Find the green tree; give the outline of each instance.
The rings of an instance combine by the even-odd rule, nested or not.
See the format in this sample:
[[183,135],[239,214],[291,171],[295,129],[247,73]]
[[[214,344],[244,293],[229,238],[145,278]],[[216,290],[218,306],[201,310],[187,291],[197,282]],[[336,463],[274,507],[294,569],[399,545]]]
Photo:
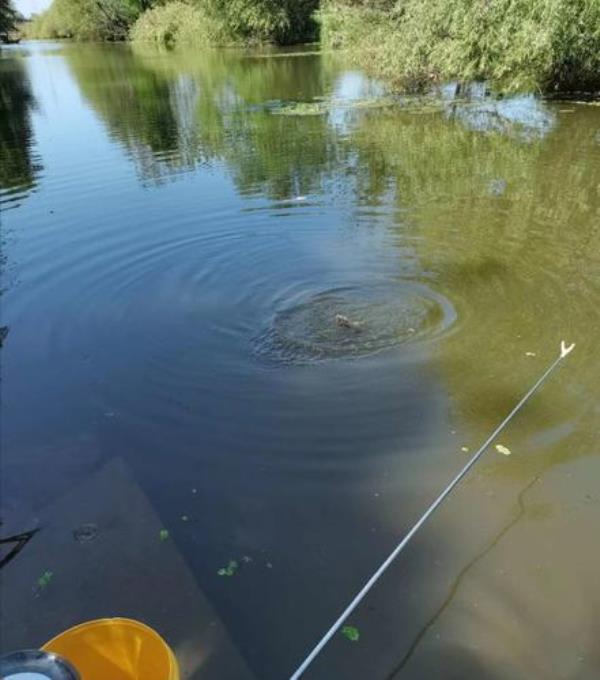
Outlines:
[[203,0],[210,13],[225,23],[231,34],[247,40],[262,41],[272,41],[282,44],[287,44],[313,38],[315,34],[315,25],[313,21],[313,15],[318,6],[318,0]]
[[151,8],[153,4],[151,0],[54,0],[46,11],[34,18],[26,28],[26,36],[33,38],[70,38],[80,40],[123,40],[127,38],[131,26],[141,14]]
[[11,3],[10,0],[0,0],[0,41],[7,41],[9,33],[13,30],[18,19],[18,15]]
[[316,24],[313,16],[320,0],[191,0],[175,2],[171,0],[54,0],[49,9],[34,19],[28,29],[28,36],[35,38],[65,37],[86,40],[104,40],[127,39],[132,26],[140,19],[132,34],[135,40],[169,43],[182,42],[194,42],[201,45],[240,42],[248,43],[270,42],[286,44],[308,40],[316,36]]

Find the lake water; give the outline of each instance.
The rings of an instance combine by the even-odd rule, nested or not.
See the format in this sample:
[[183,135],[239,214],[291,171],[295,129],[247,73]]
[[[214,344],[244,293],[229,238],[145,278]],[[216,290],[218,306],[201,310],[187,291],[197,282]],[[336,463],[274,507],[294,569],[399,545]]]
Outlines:
[[[348,621],[360,630],[359,642],[336,636],[306,678],[590,679],[600,677],[600,426],[600,107],[592,102],[546,101],[530,96],[494,100],[476,88],[457,99],[450,87],[429,98],[394,97],[340,57],[310,48],[285,52],[160,53],[126,46],[37,43],[1,50],[0,63],[0,201],[2,232],[2,536],[39,530],[2,571],[2,648],[35,647],[80,620],[119,615],[142,619],[159,630],[178,653],[184,678],[286,679],[431,500],[556,356],[561,339],[577,343],[575,351],[498,439],[513,455],[490,451]],[[233,560],[232,576],[217,574]]]

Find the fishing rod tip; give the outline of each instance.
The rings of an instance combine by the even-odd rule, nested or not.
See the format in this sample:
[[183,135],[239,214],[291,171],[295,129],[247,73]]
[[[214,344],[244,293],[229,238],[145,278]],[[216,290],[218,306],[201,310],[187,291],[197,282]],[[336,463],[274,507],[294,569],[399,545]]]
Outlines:
[[575,343],[571,343],[570,345],[567,345],[564,340],[562,342],[561,340],[560,357],[562,358],[566,357],[574,348],[575,347]]

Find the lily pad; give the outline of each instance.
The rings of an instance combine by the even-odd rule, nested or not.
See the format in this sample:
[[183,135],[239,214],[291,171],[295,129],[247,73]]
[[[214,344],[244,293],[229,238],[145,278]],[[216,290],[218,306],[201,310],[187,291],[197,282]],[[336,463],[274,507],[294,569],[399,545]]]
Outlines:
[[341,631],[342,635],[352,642],[357,642],[360,638],[360,633],[358,629],[353,626],[348,625],[343,627]]
[[239,567],[238,563],[234,560],[230,560],[227,566],[220,569],[217,572],[219,576],[225,576],[230,577],[234,575],[237,571]]

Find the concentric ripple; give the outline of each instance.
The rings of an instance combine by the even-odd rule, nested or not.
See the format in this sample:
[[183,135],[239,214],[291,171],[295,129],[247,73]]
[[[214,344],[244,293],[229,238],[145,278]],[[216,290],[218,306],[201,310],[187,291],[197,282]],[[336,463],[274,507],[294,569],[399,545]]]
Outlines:
[[343,287],[325,291],[277,312],[270,325],[255,341],[255,351],[258,356],[269,361],[288,363],[300,363],[341,358],[357,358],[410,342],[422,341],[436,337],[451,326],[456,316],[450,301],[421,283],[402,281],[365,287]]

